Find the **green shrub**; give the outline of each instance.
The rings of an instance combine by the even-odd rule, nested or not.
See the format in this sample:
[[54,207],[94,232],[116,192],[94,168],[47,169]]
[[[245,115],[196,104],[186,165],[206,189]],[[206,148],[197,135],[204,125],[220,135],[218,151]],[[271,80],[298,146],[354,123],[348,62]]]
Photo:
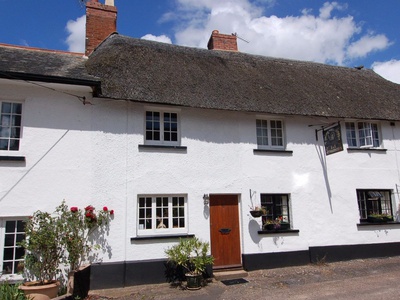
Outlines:
[[0,282],[0,300],[28,300],[28,299],[24,294],[24,292],[19,289],[19,285],[15,284],[11,284],[6,281],[4,282]]

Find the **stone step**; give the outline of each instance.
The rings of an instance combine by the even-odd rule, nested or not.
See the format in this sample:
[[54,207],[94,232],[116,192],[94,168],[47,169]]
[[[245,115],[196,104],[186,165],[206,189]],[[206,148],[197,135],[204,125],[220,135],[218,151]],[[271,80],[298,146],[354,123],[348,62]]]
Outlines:
[[215,279],[219,281],[226,280],[236,279],[243,278],[248,276],[248,272],[247,272],[242,269],[240,270],[225,270],[227,271],[221,270],[215,271],[215,269],[213,274]]

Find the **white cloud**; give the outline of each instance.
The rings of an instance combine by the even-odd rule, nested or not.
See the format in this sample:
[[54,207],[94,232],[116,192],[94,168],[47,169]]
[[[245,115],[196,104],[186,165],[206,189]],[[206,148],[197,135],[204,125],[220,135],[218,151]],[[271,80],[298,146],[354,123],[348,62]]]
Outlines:
[[[176,0],[178,7],[174,13],[169,12],[164,16],[164,20],[173,20],[178,24],[175,35],[176,44],[205,48],[212,31],[216,29],[225,34],[236,33],[250,43],[238,40],[239,51],[269,56],[337,64],[342,65],[354,59],[363,57],[374,51],[382,50],[388,47],[390,43],[386,36],[370,33],[362,34],[362,28],[354,21],[352,16],[336,17],[335,11],[344,11],[348,5],[341,5],[336,2],[327,2],[319,9],[319,15],[313,15],[311,9],[305,7],[298,16],[290,16],[280,17],[272,15],[267,16],[257,0],[228,0],[224,1],[204,0]],[[268,1],[271,5],[275,1]]]
[[140,38],[143,39],[147,40],[160,42],[165,43],[172,44],[172,42],[170,38],[165,35],[155,36],[151,34],[147,34],[144,36]]
[[66,29],[68,33],[68,36],[65,42],[68,46],[68,50],[72,52],[82,52],[82,54],[85,50],[85,31],[86,17],[85,15],[80,17],[75,20],[70,20],[67,22]]
[[357,41],[350,45],[347,50],[349,57],[364,57],[369,53],[375,51],[382,50],[386,48],[391,45],[391,44],[388,39],[385,35],[380,34],[380,35],[371,36],[369,35],[364,36]]
[[393,60],[395,59],[385,62],[376,62],[372,65],[372,69],[381,76],[393,82],[400,84],[400,61],[398,60]]

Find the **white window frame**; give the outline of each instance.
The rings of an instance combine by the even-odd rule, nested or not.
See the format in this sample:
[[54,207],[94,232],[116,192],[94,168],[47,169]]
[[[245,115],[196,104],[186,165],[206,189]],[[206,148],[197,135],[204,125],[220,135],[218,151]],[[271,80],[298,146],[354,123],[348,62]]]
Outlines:
[[[280,118],[276,118],[261,116],[256,116],[256,134],[257,148],[260,149],[267,149],[265,150],[271,149],[284,150],[286,147],[285,124],[284,119]],[[277,138],[282,141],[282,145],[273,145],[273,138]],[[281,128],[275,128],[277,127],[272,128],[271,124],[275,122],[281,122]],[[276,130],[280,130],[282,136],[281,137],[271,134]],[[261,128],[259,122],[267,123],[267,128]],[[260,139],[266,139],[267,144],[263,143],[259,143]],[[262,134],[262,130],[267,130],[267,136],[264,134]]]
[[380,125],[378,122],[360,121],[346,121],[345,124],[346,133],[346,137],[347,143],[349,148],[361,148],[359,149],[368,148],[382,148],[382,141],[380,129]]
[[23,280],[23,274],[16,273],[8,274],[3,274],[3,268],[4,256],[5,244],[6,222],[9,221],[26,221],[26,217],[16,217],[14,218],[6,218],[0,219],[0,275],[1,273],[0,281],[7,281],[11,283],[16,282]]
[[[137,229],[137,236],[150,236],[163,235],[188,234],[188,217],[187,194],[142,194],[137,196],[137,223],[136,221]],[[184,223],[183,227],[174,227],[173,204],[173,197],[183,198],[183,205],[184,215],[182,218]],[[158,216],[156,213],[166,206],[156,206],[157,198],[168,198],[168,207],[167,205],[168,212],[168,216]],[[146,199],[151,198],[151,208],[148,208],[150,206],[145,206],[141,207],[140,204],[142,198]],[[145,208],[151,209],[151,217],[145,216],[141,213],[141,209],[147,209]],[[146,222],[146,218],[150,223],[151,228],[146,229],[143,223]],[[163,222],[162,217],[168,219],[165,225]],[[175,220],[180,218],[179,216],[175,216]],[[179,212],[179,203],[177,208]]]
[[[175,146],[179,146],[181,142],[180,116],[180,110],[174,109],[163,108],[155,107],[145,107],[144,118],[144,145],[154,145]],[[159,140],[147,139],[147,131],[152,131],[147,128],[148,119],[147,121],[147,112],[155,113],[159,113],[160,118],[159,123],[159,133],[160,137]],[[177,140],[173,141],[166,140],[166,134],[168,133],[168,129],[165,126],[165,114],[176,114],[176,122],[172,122],[177,126],[176,130]],[[175,133],[173,130],[169,133]]]
[[[22,101],[9,100],[5,99],[1,99],[0,102],[0,126],[2,126],[3,114],[5,113],[2,111],[2,107],[3,103],[6,103],[17,104],[21,105],[20,123],[19,125],[20,129],[19,138],[14,138],[18,140],[18,150],[2,149],[0,149],[0,154],[6,154],[10,155],[13,154],[17,154],[21,152],[21,144],[23,136],[23,114],[24,106]],[[8,141],[12,139],[11,137],[7,137]],[[15,126],[13,127],[17,127],[19,126]]]

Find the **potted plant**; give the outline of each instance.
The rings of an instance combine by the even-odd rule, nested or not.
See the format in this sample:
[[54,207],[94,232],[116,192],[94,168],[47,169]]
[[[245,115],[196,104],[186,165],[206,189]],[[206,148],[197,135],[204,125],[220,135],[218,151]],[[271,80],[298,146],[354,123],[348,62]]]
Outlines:
[[46,212],[36,211],[30,219],[26,222],[25,231],[25,240],[20,244],[25,248],[26,252],[24,263],[26,274],[29,278],[34,279],[34,281],[25,282],[20,288],[25,294],[37,300],[46,300],[56,297],[58,292],[59,283],[56,279],[59,265],[62,261],[64,250],[60,243],[62,235],[60,219]]
[[385,214],[372,214],[367,216],[367,221],[371,223],[387,223],[385,222],[393,221],[393,217],[391,215]]
[[260,206],[256,206],[254,207],[250,207],[250,214],[253,216],[251,217],[257,218],[267,214],[267,210],[264,207]]
[[264,221],[263,229],[268,230],[273,230],[277,231],[280,230],[284,230],[289,229],[289,223],[283,221],[283,217],[281,216],[274,219],[268,218]]
[[202,285],[203,278],[203,274],[205,271],[207,266],[212,264],[214,260],[213,256],[208,255],[209,247],[209,242],[203,242],[197,238],[186,238],[184,239],[180,239],[179,243],[165,250],[169,262],[182,267],[187,271],[185,275],[187,282],[187,289],[200,289]]
[[[82,298],[86,297],[89,290],[89,274],[87,277],[87,283],[81,283],[78,292],[74,289],[75,284],[74,275],[80,268],[83,262],[90,261],[89,256],[94,248],[96,249],[101,247],[92,244],[91,235],[97,230],[99,236],[104,232],[105,228],[114,212],[105,207],[99,213],[95,213],[95,208],[90,205],[81,210],[76,207],[68,208],[64,201],[56,208],[55,213],[51,214],[47,212],[37,211],[29,219],[26,224],[25,231],[25,240],[20,244],[25,248],[26,252],[24,263],[27,277],[37,280],[24,283],[20,288],[28,295],[36,300],[56,298],[58,292],[59,282],[54,279],[58,273],[60,264],[69,264],[69,280],[67,288],[67,292],[74,296]],[[51,292],[45,292],[45,296],[40,296],[42,288],[49,288],[51,285],[53,288]]]
[[61,229],[62,233],[61,243],[64,249],[65,261],[69,266],[67,289],[67,293],[71,294],[75,297],[85,298],[88,294],[89,290],[90,270],[87,270],[88,265],[83,264],[91,261],[95,258],[89,256],[93,254],[92,250],[98,250],[100,246],[92,243],[92,236],[96,231],[99,236],[104,234],[111,217],[114,215],[114,210],[109,210],[106,206],[97,213],[92,205],[86,206],[83,210],[76,207],[69,208],[64,202],[55,209],[60,219],[62,228]]

